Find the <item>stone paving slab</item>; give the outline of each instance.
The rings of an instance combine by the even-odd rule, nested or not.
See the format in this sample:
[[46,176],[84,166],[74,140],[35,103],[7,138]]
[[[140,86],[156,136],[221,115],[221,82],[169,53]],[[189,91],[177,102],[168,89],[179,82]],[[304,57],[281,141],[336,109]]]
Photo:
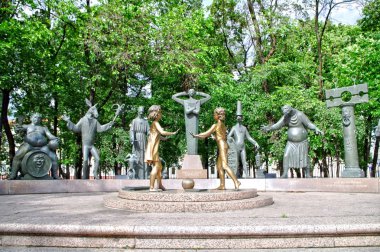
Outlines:
[[[380,193],[334,193],[312,192],[299,193],[271,192],[259,192],[260,195],[273,197],[274,204],[266,207],[253,209],[214,213],[138,213],[122,210],[108,209],[104,206],[103,197],[117,196],[117,193],[71,193],[51,194],[5,195],[0,196],[0,222],[1,251],[8,246],[16,246],[15,239],[27,246],[28,242],[35,242],[34,246],[41,246],[37,241],[45,240],[44,247],[53,241],[61,246],[79,247],[97,237],[105,240],[97,240],[100,244],[116,240],[106,236],[111,236],[122,239],[121,245],[130,244],[130,248],[147,248],[147,246],[165,246],[176,249],[176,242],[182,247],[184,238],[190,237],[194,243],[187,246],[188,251],[203,251],[198,247],[191,247],[204,243],[205,248],[236,248],[236,244],[242,248],[265,248],[269,246],[273,249],[302,246],[307,247],[359,247],[368,246],[380,247]],[[41,235],[38,239],[32,236]],[[171,239],[171,234],[176,239]]]

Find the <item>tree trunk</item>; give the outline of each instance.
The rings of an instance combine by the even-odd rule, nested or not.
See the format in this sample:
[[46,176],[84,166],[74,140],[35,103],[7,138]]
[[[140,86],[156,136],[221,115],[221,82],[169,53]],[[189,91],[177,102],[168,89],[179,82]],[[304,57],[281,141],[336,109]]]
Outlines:
[[[2,116],[3,112],[2,113],[3,109],[1,109],[0,114],[0,149],[1,151],[2,141],[2,128],[3,130],[2,118],[1,120]],[[1,99],[3,105],[3,95],[1,92]]]
[[318,75],[319,93],[319,98],[322,99],[323,97],[323,65],[322,48],[322,39],[320,38],[318,38],[317,43],[318,62]]
[[[277,7],[277,1],[275,1],[274,5],[266,9],[261,1],[257,1],[247,0],[248,11],[249,11],[255,34],[252,38],[252,42],[255,46],[256,54],[258,58],[257,62],[261,65],[263,65],[274,55],[276,48],[277,44],[276,36],[272,33],[269,34],[270,40],[270,47],[269,51],[265,54],[265,40],[263,43],[263,37],[258,15],[254,8],[255,1],[260,7],[259,13],[261,12],[263,20],[268,23],[269,27],[273,28],[272,27],[272,18],[270,18],[268,14],[274,11]],[[265,93],[269,93],[269,89],[268,80],[262,80],[262,89]]]
[[365,128],[366,135],[364,143],[364,149],[363,151],[364,161],[366,165],[364,168],[365,173],[365,177],[367,177],[368,172],[368,168],[367,164],[369,164],[370,154],[371,143],[372,133],[371,135],[372,129],[371,125],[372,117],[373,116],[369,115],[366,121],[366,130]]
[[[82,177],[82,164],[83,156],[82,149],[80,148],[78,148],[78,157],[75,163],[75,173],[74,177],[77,179],[81,179]],[[76,140],[77,145],[81,147],[82,143],[81,142],[81,136],[79,135],[77,135]]]
[[[56,93],[53,94],[54,104],[54,111],[53,128],[53,133],[57,138],[58,136],[58,102],[58,98]],[[67,176],[63,171],[61,165],[61,155],[58,157],[60,157],[58,161],[58,168],[59,172],[63,177],[67,177]]]
[[314,25],[314,29],[316,38],[317,46],[316,50],[317,56],[317,62],[318,66],[317,69],[317,73],[319,89],[319,97],[322,98],[323,96],[323,80],[322,71],[323,67],[322,60],[322,35],[320,34],[319,27],[319,5],[320,1],[316,0],[315,3],[315,8]]
[[289,177],[294,178],[294,170],[295,169],[291,168],[290,169],[291,176]]
[[116,162],[115,161],[114,166],[115,175],[121,175],[121,171],[122,169],[121,164],[119,164]]
[[297,176],[297,178],[301,178],[301,170],[303,169],[300,168],[298,169],[294,169]]
[[15,155],[15,144],[13,134],[12,134],[8,119],[8,109],[10,100],[10,96],[11,90],[9,89],[3,89],[2,92],[2,97],[1,118],[1,124],[4,129],[5,133],[6,134],[9,148],[9,156],[10,166],[12,163],[13,159]]
[[330,177],[329,176],[329,168],[327,164],[327,158],[325,154],[324,157],[322,160],[322,165],[325,179],[326,178]]
[[205,138],[204,145],[205,143],[205,168],[208,172],[209,168],[209,143],[208,138]]
[[335,156],[337,168],[336,169],[336,178],[339,178],[340,174],[340,150],[336,144],[335,146],[336,154]]
[[280,170],[280,177],[282,175],[284,170],[283,167],[283,160],[281,160],[283,159],[279,160],[278,166],[278,170]]
[[377,167],[378,155],[379,147],[380,137],[376,137],[375,145],[374,150],[374,155],[372,164],[372,168],[370,176],[372,177],[376,177],[376,171]]

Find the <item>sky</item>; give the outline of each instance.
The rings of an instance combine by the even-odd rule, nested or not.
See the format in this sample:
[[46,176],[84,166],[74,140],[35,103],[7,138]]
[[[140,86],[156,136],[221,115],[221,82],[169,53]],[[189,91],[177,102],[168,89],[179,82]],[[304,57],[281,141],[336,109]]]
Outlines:
[[[331,18],[332,22],[337,23],[339,23],[349,25],[354,25],[358,22],[356,21],[361,18],[361,14],[362,6],[359,4],[352,3],[354,4],[347,4],[341,7],[337,8],[333,10]],[[212,0],[203,0],[204,7],[205,6],[209,6],[212,2]]]
[[332,15],[332,21],[338,23],[346,24],[351,25],[355,25],[357,21],[357,20],[361,18],[361,14],[362,6],[358,4],[349,4],[351,5],[346,5],[343,7],[335,9]]

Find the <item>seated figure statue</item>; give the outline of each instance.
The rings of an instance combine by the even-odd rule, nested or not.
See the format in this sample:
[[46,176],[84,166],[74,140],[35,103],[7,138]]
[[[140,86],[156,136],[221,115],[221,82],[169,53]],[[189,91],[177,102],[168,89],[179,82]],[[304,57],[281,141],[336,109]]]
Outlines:
[[60,179],[57,173],[58,167],[58,159],[55,152],[59,144],[59,139],[49,132],[48,128],[41,125],[42,116],[38,113],[34,113],[31,117],[31,124],[23,125],[16,124],[15,132],[24,134],[24,141],[16,153],[12,163],[11,173],[9,177],[10,180],[16,179],[19,171],[21,174],[21,179],[49,179],[48,174],[51,168],[53,179]]

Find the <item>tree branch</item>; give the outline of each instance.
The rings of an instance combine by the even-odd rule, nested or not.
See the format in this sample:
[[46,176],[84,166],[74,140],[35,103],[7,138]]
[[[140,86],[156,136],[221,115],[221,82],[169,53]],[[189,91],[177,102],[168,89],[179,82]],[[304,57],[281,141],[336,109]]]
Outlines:
[[63,34],[59,45],[57,49],[53,55],[52,58],[53,60],[56,59],[57,56],[63,45],[64,41],[66,37],[66,29],[67,25],[65,24],[63,27]]

